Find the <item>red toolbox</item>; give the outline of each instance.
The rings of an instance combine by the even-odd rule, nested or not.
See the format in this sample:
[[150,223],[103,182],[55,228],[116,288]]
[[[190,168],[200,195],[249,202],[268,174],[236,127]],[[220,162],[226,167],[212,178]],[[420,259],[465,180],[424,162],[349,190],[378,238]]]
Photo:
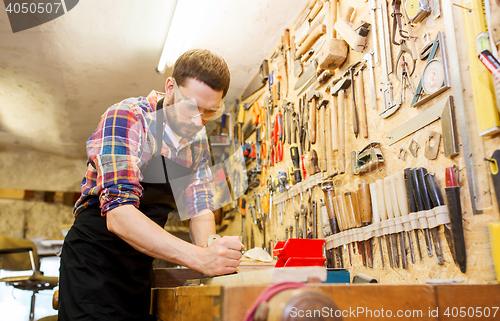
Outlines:
[[283,241],[278,241],[273,251],[274,256],[279,257],[275,267],[284,267],[307,266],[323,266],[326,259],[323,255],[323,245],[326,241],[323,239],[298,239],[292,238],[285,242]]

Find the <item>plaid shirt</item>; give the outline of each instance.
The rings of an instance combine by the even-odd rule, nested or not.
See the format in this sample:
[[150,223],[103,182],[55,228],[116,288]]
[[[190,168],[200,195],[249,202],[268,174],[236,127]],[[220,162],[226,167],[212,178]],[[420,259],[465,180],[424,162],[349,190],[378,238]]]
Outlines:
[[[156,103],[166,95],[153,90],[147,97],[131,98],[125,100],[112,106],[102,115],[101,120],[97,128],[87,141],[88,168],[81,184],[82,194],[74,207],[75,218],[83,209],[100,201],[101,215],[105,215],[107,211],[122,205],[131,204],[138,208],[143,193],[143,189],[140,183],[143,177],[141,173],[156,150]],[[184,195],[184,203],[191,218],[204,209],[214,210],[213,199],[213,194],[211,190],[212,174],[209,168],[210,153],[204,128],[190,142],[182,137],[177,150],[164,130],[161,154],[165,157],[187,168],[192,166],[195,174]]]

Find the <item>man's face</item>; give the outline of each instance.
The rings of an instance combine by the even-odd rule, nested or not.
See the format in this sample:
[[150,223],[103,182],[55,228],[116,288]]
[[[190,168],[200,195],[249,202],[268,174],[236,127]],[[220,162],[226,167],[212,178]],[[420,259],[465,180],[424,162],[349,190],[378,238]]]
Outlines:
[[193,117],[188,117],[179,110],[185,107],[185,104],[179,102],[178,94],[185,98],[189,99],[191,102],[195,102],[201,112],[218,109],[222,96],[222,91],[215,91],[203,82],[193,78],[188,78],[184,86],[179,86],[176,91],[174,88],[174,82],[172,78],[168,78],[166,82],[166,91],[168,99],[167,104],[164,108],[167,116],[167,120],[168,124],[174,133],[186,139],[192,139],[203,127],[207,121],[203,119],[201,115]]

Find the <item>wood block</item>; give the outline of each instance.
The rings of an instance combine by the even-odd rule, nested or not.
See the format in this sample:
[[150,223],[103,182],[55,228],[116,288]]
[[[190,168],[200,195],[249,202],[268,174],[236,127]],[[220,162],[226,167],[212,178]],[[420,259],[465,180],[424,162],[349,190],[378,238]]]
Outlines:
[[231,285],[235,284],[244,285],[261,285],[265,284],[270,285],[276,283],[292,281],[297,282],[306,282],[310,279],[319,279],[322,281],[326,281],[326,268],[317,266],[311,267],[291,267],[267,269],[245,272],[210,278],[206,278],[199,280],[189,280],[188,283],[193,284],[218,285]]
[[331,71],[335,70],[346,60],[348,51],[348,46],[344,40],[339,39],[329,38],[318,54],[318,62],[319,68]]
[[152,286],[153,288],[176,287],[183,286],[187,280],[196,279],[200,279],[204,276],[202,273],[189,269],[181,268],[183,269],[173,268],[160,268],[153,270],[153,275]]

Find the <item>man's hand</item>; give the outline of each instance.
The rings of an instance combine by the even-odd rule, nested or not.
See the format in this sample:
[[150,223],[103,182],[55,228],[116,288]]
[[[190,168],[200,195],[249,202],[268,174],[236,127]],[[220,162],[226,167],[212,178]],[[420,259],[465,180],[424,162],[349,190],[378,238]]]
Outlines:
[[234,273],[242,255],[240,251],[245,248],[238,236],[225,236],[219,239],[215,239],[211,245],[208,248],[204,248],[200,259],[202,268],[201,272],[208,276],[228,274]]

